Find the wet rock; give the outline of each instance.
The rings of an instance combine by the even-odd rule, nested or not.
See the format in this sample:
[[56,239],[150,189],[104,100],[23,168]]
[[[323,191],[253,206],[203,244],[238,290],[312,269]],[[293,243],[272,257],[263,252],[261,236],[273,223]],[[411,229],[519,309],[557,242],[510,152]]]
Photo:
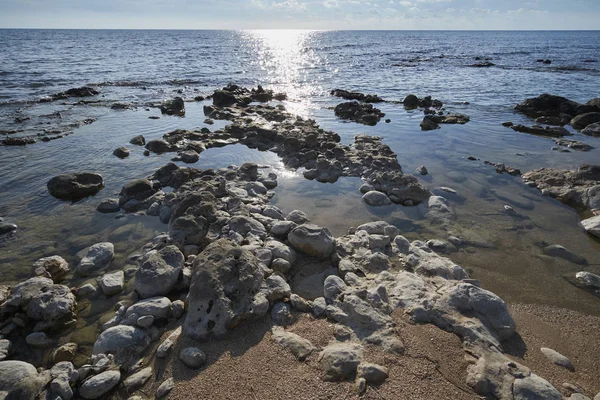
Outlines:
[[461,114],[451,114],[445,115],[433,114],[426,116],[430,119],[435,123],[440,124],[465,124],[471,120],[468,116]]
[[101,333],[94,344],[91,354],[113,354],[115,358],[115,363],[119,365],[135,359],[147,348],[150,343],[151,338],[145,331],[136,327],[123,325],[119,325],[110,328]]
[[550,125],[559,126],[565,125],[564,120],[564,119],[559,117],[553,116],[542,116],[537,118],[536,118],[535,122],[538,124]]
[[166,140],[160,139],[154,139],[149,141],[148,141],[145,146],[146,149],[151,152],[158,153],[158,154],[177,150],[170,144]]
[[571,371],[575,370],[574,366],[568,358],[552,349],[544,347],[543,346],[540,350],[548,360],[559,366],[561,366]]
[[140,146],[144,146],[146,143],[145,137],[142,135],[137,135],[131,139],[129,143],[132,144]]
[[124,286],[124,271],[118,271],[104,275],[98,279],[98,283],[104,294],[108,297],[115,295],[119,293],[123,290]]
[[67,200],[76,201],[86,197],[94,195],[104,187],[103,176],[97,173],[93,173],[83,172],[56,176],[48,181],[47,187],[51,195],[62,200]]
[[288,235],[288,239],[293,247],[297,250],[318,258],[326,258],[334,251],[334,239],[328,229],[311,224],[303,224],[293,229]]
[[43,383],[35,367],[28,363],[20,361],[0,361],[0,395],[6,396],[6,399],[32,400],[35,399]]
[[419,104],[419,100],[418,97],[412,94],[410,94],[404,98],[403,103],[404,107],[408,109],[412,109],[417,108]]
[[375,190],[385,193],[394,203],[409,206],[416,205],[427,199],[431,194],[427,189],[422,186],[414,176],[402,173],[401,171],[387,171],[385,172],[372,172],[366,179],[367,183],[373,186]]
[[8,223],[0,221],[0,235],[2,235],[16,231],[18,228],[18,226],[17,225],[12,223]]
[[170,378],[161,383],[156,392],[156,399],[160,399],[164,398],[171,392],[175,385],[174,378]]
[[363,351],[362,346],[352,343],[332,343],[323,349],[319,356],[318,361],[321,368],[324,372],[323,379],[327,381],[337,381],[352,378],[355,374],[360,363],[363,357]]
[[78,349],[77,343],[71,343],[67,343],[61,346],[55,350],[52,354],[52,359],[54,363],[57,363],[66,361],[70,362],[74,359]]
[[180,355],[179,353],[179,358],[183,364],[187,367],[191,369],[197,369],[203,366],[206,362],[207,358],[206,354],[196,347],[189,347],[181,350]]
[[440,129],[440,127],[436,121],[430,116],[425,116],[422,121],[420,125],[421,126],[421,130],[426,131]]
[[542,116],[560,116],[561,114],[576,115],[576,110],[579,104],[563,97],[546,94],[542,94],[541,96],[524,100],[524,101],[516,106],[515,110],[534,118]]
[[384,100],[377,95],[373,95],[367,94],[367,95],[357,92],[352,92],[341,89],[333,89],[330,94],[334,96],[343,98],[347,100],[356,100],[368,103],[374,103],[383,102]]
[[419,174],[424,176],[429,174],[427,173],[429,173],[427,169],[424,165],[420,165],[416,170]]
[[55,255],[57,256],[45,257],[38,260],[33,264],[31,271],[31,276],[40,276],[49,278],[53,280],[53,282],[58,283],[62,282],[69,273],[70,269],[69,264],[62,257]]
[[85,255],[81,260],[75,271],[75,273],[81,276],[89,276],[100,272],[108,266],[114,257],[114,244],[107,242],[99,243],[92,246],[85,250]]
[[586,126],[581,132],[586,135],[595,136],[597,137],[600,136],[600,122],[596,122],[598,123],[593,123]]
[[365,193],[362,198],[365,203],[371,206],[383,206],[393,204],[389,197],[385,194],[381,192],[377,191],[370,191]]
[[114,199],[110,198],[111,199],[105,199],[101,201],[97,207],[97,211],[101,212],[102,213],[114,213],[119,211],[120,207],[118,199]]
[[514,131],[532,134],[535,135],[549,137],[560,137],[572,135],[569,131],[562,127],[552,127],[546,126],[536,125],[529,127],[522,124],[510,126]]
[[588,151],[594,149],[594,147],[585,143],[579,141],[563,139],[555,139],[554,141],[557,145],[567,147],[574,150],[581,151]]
[[103,396],[109,392],[119,384],[121,376],[120,372],[117,370],[112,370],[103,372],[88,379],[83,382],[79,389],[79,395],[85,399],[96,399]]
[[193,339],[203,339],[210,335],[221,336],[244,319],[249,317],[250,309],[263,279],[263,273],[255,256],[248,251],[242,249],[224,238],[210,244],[194,261],[192,281],[188,301],[188,312],[184,325],[184,332]]
[[482,62],[476,63],[469,65],[472,67],[477,67],[479,68],[490,67],[497,65],[489,61],[484,61]]
[[551,245],[543,247],[543,252],[549,256],[562,258],[573,263],[581,265],[587,265],[587,260],[583,257],[576,254],[571,251],[560,245]]
[[157,190],[149,179],[140,179],[130,182],[123,186],[119,195],[119,205],[123,206],[132,200],[140,201],[144,201],[157,192]]
[[580,130],[585,129],[589,125],[600,122],[600,112],[589,112],[591,113],[586,113],[578,115],[571,120],[570,123],[574,128]]
[[336,106],[334,111],[336,116],[343,119],[350,120],[363,124],[373,126],[377,124],[385,115],[385,114],[371,104],[364,104],[353,101],[353,102],[342,103]]
[[94,96],[100,94],[100,93],[97,89],[87,86],[76,88],[72,88],[60,93],[58,93],[52,96],[53,100],[63,99],[69,97],[87,97]]
[[146,298],[165,295],[175,288],[178,281],[186,259],[176,246],[168,246],[157,252],[153,251],[145,255],[139,268],[135,275],[134,287],[136,291],[142,298]]
[[164,101],[160,108],[162,113],[168,115],[185,115],[185,107],[184,100],[180,97],[173,98],[175,99]]
[[26,336],[25,340],[28,345],[35,348],[50,348],[53,344],[53,340],[47,337],[47,335],[43,332],[35,332]]
[[188,150],[190,151],[185,151],[180,154],[181,160],[185,163],[194,163],[198,161],[199,159],[199,155],[197,152],[193,150]]
[[0,139],[0,144],[7,146],[23,146],[28,144],[32,144],[36,143],[36,140],[32,138],[20,137],[8,137],[8,138],[1,140]]
[[316,347],[308,340],[294,333],[286,332],[284,328],[277,326],[272,328],[271,334],[272,332],[271,341],[288,350],[300,361],[304,361],[310,354],[316,350]]
[[113,155],[114,155],[117,157],[122,159],[128,157],[130,154],[130,150],[125,147],[119,147],[113,151]]
[[123,385],[129,394],[140,388],[152,377],[153,372],[151,367],[147,367],[135,373],[126,378],[123,382]]

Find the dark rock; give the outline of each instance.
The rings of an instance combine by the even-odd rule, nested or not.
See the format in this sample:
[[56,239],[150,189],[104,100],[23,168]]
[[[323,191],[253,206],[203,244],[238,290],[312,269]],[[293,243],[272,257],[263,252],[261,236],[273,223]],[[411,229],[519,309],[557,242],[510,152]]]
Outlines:
[[422,130],[425,131],[440,129],[440,126],[434,120],[431,116],[425,116],[422,121],[420,125]]
[[130,154],[130,150],[125,147],[119,147],[113,151],[113,155],[114,155],[119,158],[125,158],[129,156]]
[[512,122],[508,121],[501,124],[505,127],[512,127],[514,124]]
[[541,124],[559,126],[565,125],[563,122],[563,118],[558,117],[554,116],[541,116],[536,119],[536,124]]
[[119,195],[119,204],[122,206],[131,200],[143,201],[157,192],[157,189],[153,186],[152,182],[147,179],[140,179],[135,181],[130,182],[124,185]]
[[557,145],[566,147],[579,151],[588,151],[592,149],[594,149],[594,147],[585,143],[578,141],[563,139],[555,139],[554,141]]
[[142,146],[146,144],[146,143],[145,139],[143,135],[139,135],[134,137],[130,140],[130,144],[132,144]]
[[576,129],[581,130],[585,128],[589,125],[600,122],[600,112],[591,112],[589,113],[582,114],[575,117],[570,121],[571,125]]
[[373,104],[362,104],[354,101],[350,102],[342,103],[336,106],[334,111],[336,116],[340,118],[350,120],[367,125],[374,126],[386,115],[379,110],[371,105]]
[[356,100],[368,103],[374,103],[383,102],[383,99],[376,95],[367,95],[357,92],[352,92],[341,89],[335,89],[331,91],[331,95],[343,98],[347,100]]
[[18,229],[17,225],[12,223],[0,222],[0,235],[3,235],[12,232],[16,231]]
[[61,175],[54,177],[46,184],[49,191],[53,196],[62,200],[69,200],[76,201],[89,196],[94,195],[104,187],[102,174],[94,173],[77,173]]
[[101,212],[102,213],[111,213],[118,212],[120,209],[119,203],[118,199],[103,199],[97,207],[97,211]]
[[413,109],[418,107],[419,101],[418,97],[412,94],[407,95],[403,101],[404,108]]
[[581,133],[592,136],[600,137],[600,122],[596,123],[593,123],[586,126],[581,132]]
[[497,65],[493,63],[488,61],[484,61],[486,62],[482,62],[469,65],[472,67],[480,67],[478,68],[485,67],[489,67]]
[[165,101],[161,106],[161,113],[168,115],[185,115],[185,107],[184,100],[180,97],[175,97],[174,99]]
[[0,141],[0,144],[7,146],[18,146],[22,145],[33,144],[36,142],[35,139],[22,137],[10,137]]
[[529,127],[522,124],[511,126],[514,131],[532,134],[535,135],[549,137],[559,137],[568,136],[572,135],[568,130],[562,127],[552,127],[536,125]]
[[150,140],[145,146],[147,150],[157,153],[162,153],[166,152],[175,151],[175,147],[174,149],[167,141],[160,139],[153,139],[155,140]]
[[538,97],[527,99],[515,107],[516,110],[529,116],[535,118],[542,116],[553,116],[560,117],[561,114],[575,115],[576,110],[579,104],[563,97],[547,94],[543,94]]

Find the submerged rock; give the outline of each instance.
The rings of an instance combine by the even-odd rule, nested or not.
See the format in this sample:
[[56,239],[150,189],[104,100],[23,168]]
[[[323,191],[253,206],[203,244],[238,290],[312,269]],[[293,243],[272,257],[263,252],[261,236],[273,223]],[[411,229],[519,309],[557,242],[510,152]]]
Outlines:
[[551,137],[560,137],[572,135],[569,131],[562,127],[554,127],[535,125],[530,127],[523,125],[512,125],[510,128],[518,132],[527,133],[540,136]]
[[86,197],[94,195],[100,191],[104,186],[103,178],[101,174],[84,172],[82,173],[77,173],[61,175],[55,177],[48,181],[47,186],[50,193],[55,197],[62,200],[69,200],[76,201]]
[[377,103],[385,101],[377,95],[373,95],[367,94],[367,95],[357,92],[352,92],[341,89],[333,89],[330,94],[334,96],[343,98],[347,100],[356,100],[368,103]]
[[114,155],[117,157],[122,159],[128,157],[130,154],[130,150],[125,147],[119,147],[113,151],[113,155]]
[[111,262],[114,256],[114,244],[107,242],[95,244],[87,249],[86,248],[85,255],[81,260],[75,271],[79,276],[88,276],[102,272]]

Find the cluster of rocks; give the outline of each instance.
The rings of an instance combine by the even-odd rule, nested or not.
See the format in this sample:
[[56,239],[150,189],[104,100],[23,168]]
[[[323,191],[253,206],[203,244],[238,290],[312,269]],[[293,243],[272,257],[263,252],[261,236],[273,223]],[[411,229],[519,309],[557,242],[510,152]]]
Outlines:
[[468,116],[461,114],[450,114],[444,115],[441,111],[437,114],[425,115],[420,125],[423,131],[435,130],[440,128],[439,124],[459,124],[463,125],[470,121],[470,119]]
[[339,104],[335,107],[334,112],[336,116],[342,119],[354,121],[365,125],[374,126],[386,115],[381,110],[376,108],[371,103],[361,103],[356,101],[352,101]]
[[67,99],[71,97],[89,97],[97,95],[101,93],[95,88],[87,86],[82,87],[69,89],[63,92],[57,93],[45,98],[40,99],[40,102],[49,102],[59,100]]
[[539,189],[542,194],[552,197],[567,205],[574,208],[579,211],[591,211],[595,216],[585,219],[581,223],[585,230],[590,234],[600,237],[600,166],[594,165],[583,165],[577,170],[564,170],[549,168],[543,168],[530,171],[523,175],[523,178],[528,185]]
[[249,90],[246,88],[231,84],[221,89],[214,92],[212,96],[213,100],[213,104],[217,107],[244,106],[248,105],[253,102],[259,102],[264,103],[276,100],[283,101],[288,97],[283,93],[276,93],[272,90],[268,89],[266,90],[259,85],[256,89]]
[[367,103],[376,103],[385,102],[382,98],[377,95],[365,94],[357,92],[353,92],[341,89],[333,89],[330,94],[337,97],[343,98],[347,100],[355,100]]
[[[589,101],[585,104],[580,104],[563,97],[547,94],[543,94],[538,97],[527,99],[515,107],[516,110],[530,117],[536,118],[537,124],[554,125],[562,125],[571,124],[571,126],[585,134],[595,136],[600,135],[600,99],[596,98]],[[569,134],[567,130],[563,128],[553,128],[537,126],[529,127],[518,125],[512,129],[523,132],[552,137],[560,137]]]

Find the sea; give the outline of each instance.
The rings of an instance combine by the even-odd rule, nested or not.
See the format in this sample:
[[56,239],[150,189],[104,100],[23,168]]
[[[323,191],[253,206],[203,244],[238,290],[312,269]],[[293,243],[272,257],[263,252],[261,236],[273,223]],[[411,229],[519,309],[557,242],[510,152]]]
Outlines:
[[[416,174],[416,168],[425,164],[430,175],[418,177],[427,188],[450,187],[458,193],[451,201],[457,216],[452,226],[437,226],[419,214],[416,207],[391,206],[371,207],[362,202],[359,178],[343,178],[332,184],[306,180],[299,171],[288,170],[276,155],[237,145],[203,151],[195,168],[219,168],[251,161],[268,166],[280,176],[272,202],[286,213],[298,208],[337,236],[366,221],[385,220],[396,225],[409,240],[444,239],[453,234],[472,244],[449,255],[483,285],[511,303],[549,304],[600,316],[597,297],[570,284],[576,271],[600,272],[600,241],[586,234],[578,223],[585,216],[523,184],[521,177],[498,173],[483,161],[499,162],[525,172],[540,167],[575,168],[586,163],[600,163],[600,138],[586,136],[568,126],[573,138],[596,147],[589,152],[552,150],[555,144],[551,139],[520,133],[502,126],[503,121],[532,125],[535,121],[514,111],[515,105],[527,98],[550,92],[583,103],[600,96],[600,31],[308,31],[286,30],[228,31],[111,30],[56,30],[2,29],[0,39],[0,138],[63,135],[60,139],[21,146],[0,146],[0,218],[20,226],[16,233],[0,239],[0,283],[15,283],[26,278],[35,259],[59,253],[75,266],[83,249],[102,240],[114,242],[117,254],[113,266],[120,269],[140,247],[167,228],[157,218],[134,214],[105,215],[94,211],[101,199],[117,196],[124,182],[147,176],[170,161],[173,154],[143,156],[141,149],[128,144],[131,138],[142,133],[149,141],[175,129],[223,128],[227,121],[206,125],[202,107],[212,102],[194,100],[230,83],[250,88],[258,85],[289,94],[283,104],[288,111],[316,120],[322,127],[339,133],[344,143],[350,144],[356,134],[378,135],[394,150],[405,173]],[[332,109],[343,100],[329,94],[337,88],[375,94],[389,101],[377,105],[390,120],[372,127],[339,120]],[[46,182],[55,175],[80,171],[98,172],[104,175],[105,187],[98,195],[73,203],[58,201],[47,192]],[[469,115],[471,122],[425,132],[420,129],[422,110],[406,110],[399,102],[409,94],[442,100],[447,111]],[[43,102],[54,93],[85,85],[96,87],[101,93],[84,104],[72,99]],[[588,259],[585,267],[542,254],[542,246],[558,243]],[[178,95],[186,100],[185,117],[161,115],[157,105]],[[133,154],[122,161],[111,154],[119,146],[128,146]],[[128,104],[128,109],[112,109],[115,103]],[[505,213],[505,205],[514,208],[516,216]],[[488,67],[472,66],[488,62]]]

